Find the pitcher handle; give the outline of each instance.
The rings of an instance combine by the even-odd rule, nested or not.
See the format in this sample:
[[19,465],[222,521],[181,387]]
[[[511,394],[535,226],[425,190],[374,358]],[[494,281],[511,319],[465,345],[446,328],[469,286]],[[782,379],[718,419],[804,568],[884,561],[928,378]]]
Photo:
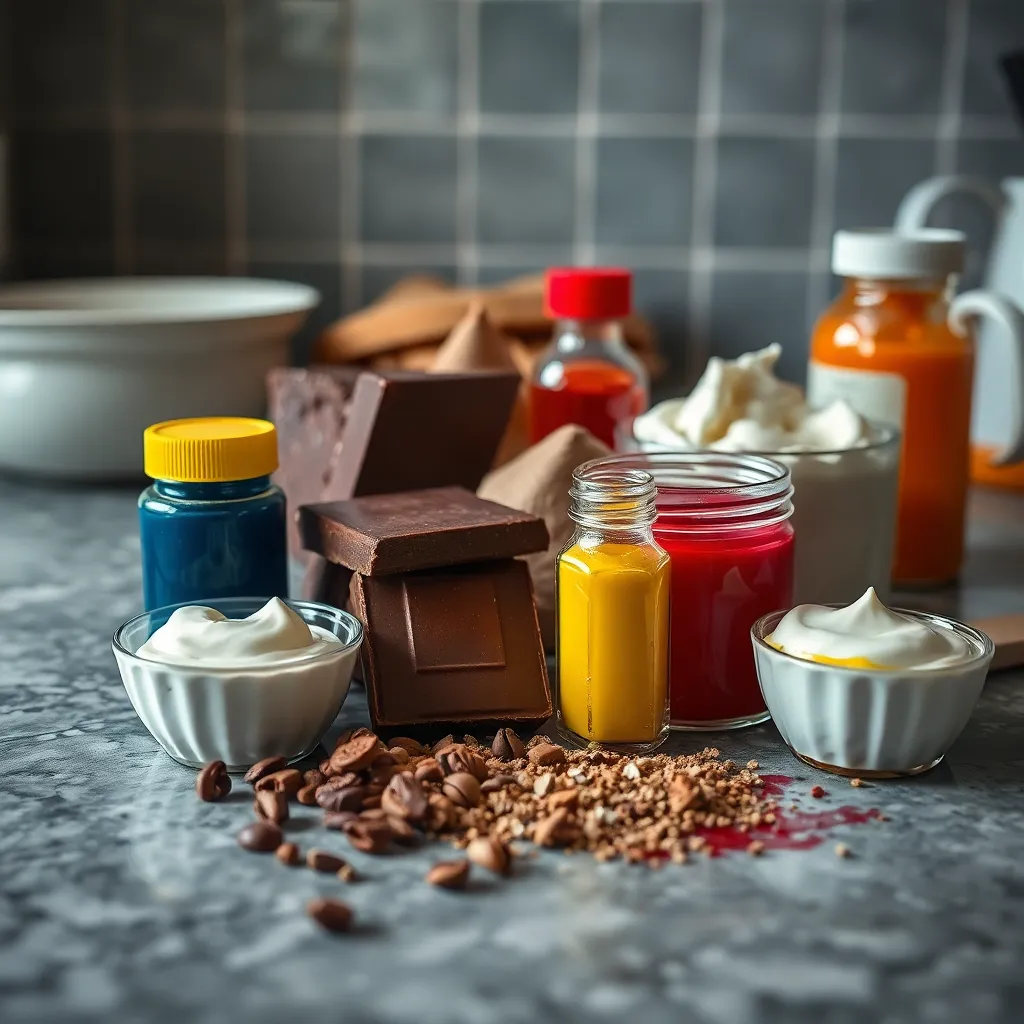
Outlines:
[[1002,329],[991,336],[998,338],[1006,358],[1004,365],[1014,385],[1011,396],[1011,437],[1006,447],[991,459],[991,465],[996,467],[1009,465],[1024,461],[1024,316],[1017,306],[1000,295],[985,290],[971,290],[957,297],[950,306],[949,323],[952,330],[963,337],[967,335],[971,317],[991,317]]
[[916,230],[926,226],[935,205],[945,197],[955,194],[966,194],[978,198],[998,216],[1007,199],[1001,188],[982,178],[959,175],[928,178],[912,187],[903,198],[897,210],[894,225],[897,231],[904,232]]

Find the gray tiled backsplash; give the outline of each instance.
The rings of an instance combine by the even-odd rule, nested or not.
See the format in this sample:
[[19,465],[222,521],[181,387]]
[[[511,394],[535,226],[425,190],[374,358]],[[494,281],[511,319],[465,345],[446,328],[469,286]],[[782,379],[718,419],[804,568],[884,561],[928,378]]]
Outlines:
[[356,0],[354,28],[354,60],[353,83],[355,105],[359,110],[451,114],[456,111],[458,70],[458,2],[453,0]]
[[371,242],[454,243],[456,236],[456,173],[457,153],[455,137],[403,136],[372,135],[363,138],[361,146],[360,193],[361,240]]
[[139,111],[217,111],[223,109],[226,93],[226,30],[224,5],[206,0],[174,0],[170,3],[147,0],[131,0],[125,4],[123,25],[125,93],[128,108]]
[[825,0],[778,0],[770,4],[762,0],[724,0],[721,106],[723,112],[742,114],[814,114],[818,108],[821,74],[823,20],[827,5]]
[[691,115],[697,111],[702,31],[703,5],[699,3],[668,3],[656,0],[612,0],[600,6],[599,29],[599,109],[611,113]]
[[577,110],[579,75],[580,0],[488,0],[479,5],[479,106],[485,112],[538,114],[571,113]]
[[[0,0],[12,17],[0,47],[0,127],[12,125],[13,270],[23,276],[111,273],[254,273],[306,280],[324,293],[324,303],[295,347],[302,359],[317,328],[413,271],[435,272],[452,281],[489,283],[551,265],[580,261],[628,262],[635,269],[637,306],[657,325],[669,368],[656,393],[686,385],[711,351],[731,355],[778,340],[785,346],[783,372],[802,379],[810,317],[836,288],[827,270],[827,239],[836,227],[889,223],[906,188],[930,174],[964,171],[994,179],[1024,172],[1024,127],[1013,120],[996,57],[1024,45],[1024,0]],[[991,217],[975,204],[957,200],[937,211],[936,222],[965,227],[977,248],[991,235]]]
[[293,340],[292,349],[296,362],[307,363],[313,342],[322,329],[338,317],[341,311],[341,266],[337,262],[319,263],[251,261],[247,271],[254,276],[295,281],[309,285],[321,293],[321,304],[310,316],[303,328]]

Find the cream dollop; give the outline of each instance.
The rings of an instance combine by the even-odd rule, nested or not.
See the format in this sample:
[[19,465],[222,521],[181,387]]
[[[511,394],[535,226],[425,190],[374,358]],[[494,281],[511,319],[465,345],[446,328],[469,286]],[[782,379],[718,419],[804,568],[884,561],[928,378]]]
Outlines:
[[890,610],[878,598],[873,588],[869,588],[864,595],[851,605],[838,609],[809,604],[797,606],[785,615],[766,642],[776,649],[805,660],[854,668],[930,670],[958,665],[971,659],[975,653],[965,639],[952,631],[933,627],[924,622]]
[[341,640],[328,630],[309,625],[283,601],[275,597],[255,613],[243,619],[230,619],[215,609],[203,606],[190,606],[177,609],[160,628],[155,631],[136,653],[141,658],[173,664],[199,665],[211,668],[232,668],[279,664],[314,657],[333,647],[341,647]]
[[799,387],[776,378],[773,371],[782,351],[778,343],[729,361],[712,356],[702,376],[688,397],[663,401],[633,421],[634,437],[639,441],[666,447],[701,448],[737,452],[836,451],[865,446],[872,440],[869,424],[844,401],[838,400],[821,410],[810,410]]

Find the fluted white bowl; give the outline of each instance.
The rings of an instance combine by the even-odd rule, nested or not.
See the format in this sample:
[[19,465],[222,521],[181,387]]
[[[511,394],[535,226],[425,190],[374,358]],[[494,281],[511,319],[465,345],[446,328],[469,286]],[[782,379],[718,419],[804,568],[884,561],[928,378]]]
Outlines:
[[[168,606],[141,614],[123,624],[114,634],[112,647],[126,691],[141,721],[165,751],[175,760],[195,768],[220,759],[232,770],[242,770],[269,756],[283,756],[292,761],[312,751],[334,721],[346,697],[363,634],[361,622],[347,612],[315,602],[293,601],[287,602],[308,624],[329,630],[343,642],[336,648],[288,664],[227,669],[177,665],[136,657],[137,650],[181,605]],[[265,605],[265,598],[230,598],[191,603],[212,606],[230,618],[244,618]]]
[[964,664],[936,670],[869,670],[822,664],[801,659],[772,648],[764,639],[772,633],[786,612],[777,611],[761,617],[750,630],[760,687],[771,716],[787,744],[798,757],[814,766],[842,774],[879,777],[915,774],[936,766],[962,731],[981,692],[994,651],[992,640],[976,629],[955,620],[928,613],[898,609],[902,613],[935,627],[955,632],[969,644],[973,654]]

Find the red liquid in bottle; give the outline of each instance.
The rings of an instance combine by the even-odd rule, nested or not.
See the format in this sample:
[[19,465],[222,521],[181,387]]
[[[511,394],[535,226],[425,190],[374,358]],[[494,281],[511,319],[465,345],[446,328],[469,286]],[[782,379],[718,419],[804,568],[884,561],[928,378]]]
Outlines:
[[766,710],[757,680],[749,629],[762,614],[791,605],[792,595],[794,536],[787,522],[735,531],[688,533],[660,517],[654,526],[654,537],[671,557],[670,647],[670,695],[672,724],[698,725],[754,716]]
[[646,410],[646,396],[644,387],[629,371],[597,359],[563,363],[560,385],[553,389],[533,382],[530,387],[530,421],[531,443],[535,443],[565,424],[572,423],[582,426],[610,447],[615,448],[615,429],[617,424],[630,421]]

